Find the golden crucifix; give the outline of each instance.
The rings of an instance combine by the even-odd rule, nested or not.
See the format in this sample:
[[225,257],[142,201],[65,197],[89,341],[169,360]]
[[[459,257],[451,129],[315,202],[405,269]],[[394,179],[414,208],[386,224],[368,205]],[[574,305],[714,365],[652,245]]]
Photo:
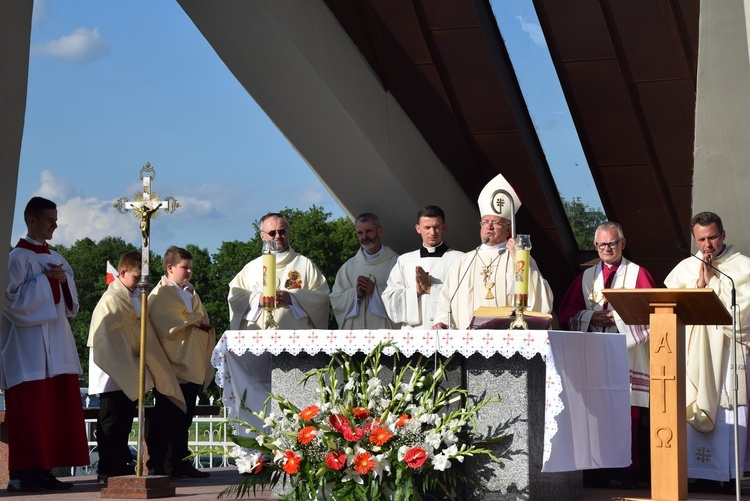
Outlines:
[[180,205],[174,197],[168,197],[164,200],[159,200],[159,195],[151,192],[151,183],[155,178],[155,171],[151,166],[149,162],[140,170],[140,176],[143,186],[143,192],[136,192],[134,202],[122,196],[113,206],[123,214],[132,210],[135,217],[140,219],[139,225],[142,237],[142,256],[141,279],[138,285],[141,295],[140,338],[139,390],[138,409],[138,453],[136,467],[136,476],[143,476],[143,436],[145,411],[144,407],[145,391],[145,367],[147,311],[147,301],[150,285],[148,277],[149,269],[150,219],[158,215],[158,211],[162,209],[169,214],[173,213]]

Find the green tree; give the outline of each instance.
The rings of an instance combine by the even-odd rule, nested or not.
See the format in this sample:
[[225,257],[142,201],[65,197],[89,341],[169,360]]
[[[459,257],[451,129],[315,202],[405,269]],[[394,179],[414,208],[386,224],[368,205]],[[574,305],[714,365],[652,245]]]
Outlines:
[[571,201],[562,198],[562,202],[577,243],[581,250],[594,250],[593,241],[595,234],[596,227],[603,222],[607,220],[606,216],[601,209],[591,207],[583,203],[580,197],[574,197]]

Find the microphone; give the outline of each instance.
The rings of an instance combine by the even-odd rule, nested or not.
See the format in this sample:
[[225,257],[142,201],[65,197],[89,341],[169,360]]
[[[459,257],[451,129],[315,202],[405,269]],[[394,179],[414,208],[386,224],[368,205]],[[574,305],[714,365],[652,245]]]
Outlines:
[[683,252],[700,261],[712,269],[730,280],[732,286],[731,291],[731,306],[733,310],[736,306],[736,292],[735,283],[733,279],[727,274],[723,272],[715,266],[703,259],[694,254],[684,247],[682,243],[678,243],[677,248]]
[[[468,272],[471,268],[474,261],[475,260],[482,245],[486,244],[490,238],[485,236],[482,240],[481,245],[476,248],[475,252],[466,269],[464,273],[460,279],[457,285],[455,290],[450,299],[449,306],[449,321],[452,322],[452,303],[456,295],[460,288],[460,286],[464,280]],[[448,327],[456,327],[452,325]]]

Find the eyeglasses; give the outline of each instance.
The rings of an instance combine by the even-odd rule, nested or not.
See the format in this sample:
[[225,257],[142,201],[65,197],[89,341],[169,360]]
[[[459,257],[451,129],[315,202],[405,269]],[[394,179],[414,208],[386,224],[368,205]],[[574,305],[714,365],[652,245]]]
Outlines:
[[596,243],[594,244],[597,249],[602,250],[606,248],[608,249],[612,249],[616,247],[623,240],[616,240],[618,241],[608,242]]
[[481,227],[495,227],[506,226],[509,224],[507,223],[501,222],[487,221],[483,220],[479,223]]
[[278,232],[278,235],[283,236],[287,233],[287,229],[279,229],[277,230],[273,230],[268,232],[262,231],[264,233],[268,234],[271,238],[275,238]]

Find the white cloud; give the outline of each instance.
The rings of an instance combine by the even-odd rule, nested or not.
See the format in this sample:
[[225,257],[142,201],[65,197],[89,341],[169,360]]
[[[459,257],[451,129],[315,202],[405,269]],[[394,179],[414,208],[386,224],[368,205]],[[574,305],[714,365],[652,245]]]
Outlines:
[[546,41],[544,35],[540,26],[538,23],[529,23],[523,20],[525,19],[520,15],[515,17],[518,20],[522,30],[528,33],[533,43],[542,47],[546,47]]
[[45,55],[73,62],[89,61],[107,53],[110,49],[110,45],[100,36],[98,28],[91,30],[84,28],[77,28],[71,34],[63,36],[56,40],[43,44],[37,44],[32,47],[33,54]]
[[49,170],[43,170],[40,174],[40,188],[32,196],[40,196],[51,200],[57,203],[61,200],[66,200],[74,195],[74,186],[69,182],[57,177]]

